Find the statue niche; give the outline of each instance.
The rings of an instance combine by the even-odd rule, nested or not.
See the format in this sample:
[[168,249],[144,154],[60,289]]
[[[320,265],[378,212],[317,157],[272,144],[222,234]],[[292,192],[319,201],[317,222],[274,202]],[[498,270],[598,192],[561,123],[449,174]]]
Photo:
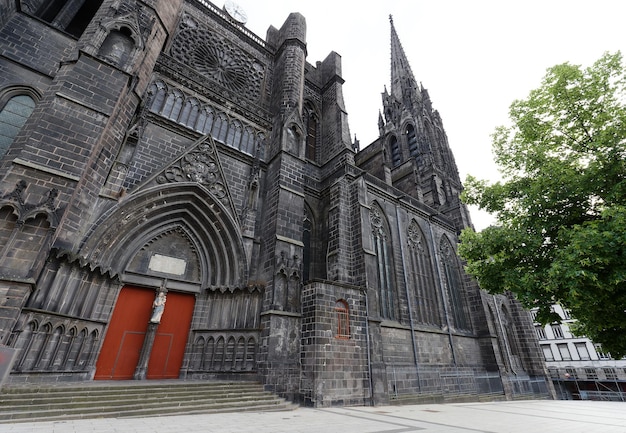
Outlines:
[[294,255],[291,259],[287,258],[283,250],[277,258],[276,267],[276,271],[274,281],[274,285],[273,308],[277,310],[292,312],[300,312],[300,296],[301,274],[301,268],[302,262],[298,255]]
[[135,44],[132,38],[131,31],[126,27],[122,27],[118,30],[114,30],[110,31],[100,48],[99,55],[103,58],[117,66],[122,67],[126,66],[132,54]]

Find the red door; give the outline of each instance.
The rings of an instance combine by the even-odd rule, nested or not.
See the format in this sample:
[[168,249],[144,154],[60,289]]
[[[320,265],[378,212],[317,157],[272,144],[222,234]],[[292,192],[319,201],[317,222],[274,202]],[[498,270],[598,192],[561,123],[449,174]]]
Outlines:
[[165,309],[156,333],[155,339],[150,358],[146,375],[147,379],[165,379],[178,378],[183,359],[193,312],[195,301],[195,295],[172,292],[168,292]]
[[[96,365],[95,380],[117,380],[132,379],[139,359],[152,310],[152,304],[155,294],[154,290],[126,286],[122,288],[112,315],[108,330]],[[147,377],[151,379],[177,378],[181,367],[195,300],[194,295],[169,292],[164,313],[158,327],[148,366]]]

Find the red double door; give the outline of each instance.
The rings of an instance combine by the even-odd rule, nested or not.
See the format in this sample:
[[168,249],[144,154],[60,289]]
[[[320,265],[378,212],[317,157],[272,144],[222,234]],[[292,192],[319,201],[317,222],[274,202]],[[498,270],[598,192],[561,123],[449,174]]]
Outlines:
[[[123,287],[116,303],[105,339],[96,364],[95,380],[119,380],[132,379],[139,360],[150,318],[152,314],[152,303],[156,294],[154,290],[128,286]],[[178,378],[183,359],[195,301],[194,295],[173,292],[169,292],[164,312],[158,327],[150,357],[146,377],[150,379],[165,379]]]

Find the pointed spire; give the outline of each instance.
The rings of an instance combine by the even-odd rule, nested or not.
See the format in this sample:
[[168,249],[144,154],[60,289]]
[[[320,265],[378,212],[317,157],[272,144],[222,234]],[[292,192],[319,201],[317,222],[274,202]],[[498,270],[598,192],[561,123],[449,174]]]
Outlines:
[[393,22],[393,18],[391,14],[389,17],[391,28],[391,95],[402,102],[407,97],[419,97],[420,93],[418,87],[417,82],[412,72],[408,61],[401,44]]

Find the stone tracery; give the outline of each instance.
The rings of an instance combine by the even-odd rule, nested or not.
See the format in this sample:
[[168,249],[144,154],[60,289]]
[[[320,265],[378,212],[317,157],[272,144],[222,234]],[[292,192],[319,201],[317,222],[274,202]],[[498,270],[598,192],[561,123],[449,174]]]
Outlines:
[[226,40],[216,34],[201,28],[189,20],[183,20],[181,27],[171,48],[170,52],[173,58],[191,66],[203,75],[226,88],[256,100],[260,97],[261,81],[263,77],[263,68],[258,67],[258,63],[243,51],[235,47]]

